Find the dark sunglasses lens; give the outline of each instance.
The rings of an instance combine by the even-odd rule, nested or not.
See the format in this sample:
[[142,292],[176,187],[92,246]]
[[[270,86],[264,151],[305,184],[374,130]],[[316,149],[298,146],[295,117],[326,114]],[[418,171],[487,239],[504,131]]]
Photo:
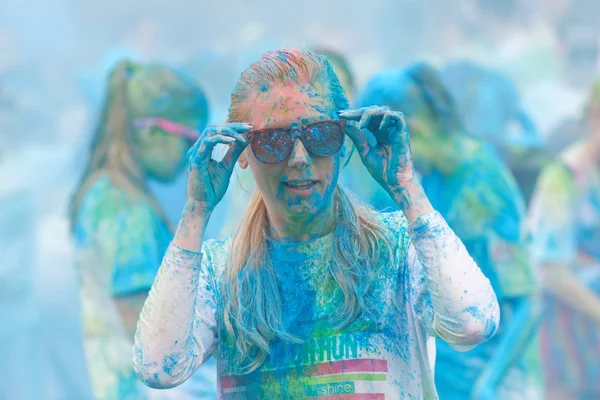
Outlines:
[[254,137],[252,143],[252,149],[256,158],[263,163],[275,163],[283,161],[289,154],[293,145],[290,134],[287,130],[283,129],[281,130],[273,130],[262,132],[257,132]]
[[318,156],[329,156],[334,154],[339,151],[343,143],[344,137],[344,131],[342,126],[339,122],[324,121],[307,126],[304,131],[304,143],[309,151]]

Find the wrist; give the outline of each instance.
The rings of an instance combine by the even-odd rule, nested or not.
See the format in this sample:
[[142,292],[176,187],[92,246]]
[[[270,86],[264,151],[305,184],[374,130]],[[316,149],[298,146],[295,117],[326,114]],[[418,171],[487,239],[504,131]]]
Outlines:
[[204,203],[193,200],[187,200],[185,204],[182,212],[181,219],[185,219],[204,220],[208,221],[208,220],[212,214],[213,208],[209,207]]
[[426,212],[433,211],[433,208],[430,203],[421,184],[414,177],[401,184],[390,190],[392,198],[405,215],[409,223],[413,221]]
[[414,205],[415,200],[420,197],[419,195],[424,192],[419,182],[412,178],[407,180],[400,182],[396,185],[392,186],[388,191],[393,199],[402,211]]
[[184,249],[197,252],[201,250],[202,241],[206,227],[208,223],[212,211],[203,205],[196,202],[190,202],[188,201],[185,206],[180,219],[173,243]]

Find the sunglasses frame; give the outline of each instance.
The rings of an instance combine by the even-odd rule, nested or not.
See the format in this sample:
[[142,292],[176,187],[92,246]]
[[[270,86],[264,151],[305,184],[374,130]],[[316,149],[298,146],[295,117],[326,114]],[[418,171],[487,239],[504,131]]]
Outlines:
[[[289,135],[291,144],[283,157],[277,161],[267,161],[256,157],[259,162],[266,164],[276,164],[285,160],[291,153],[294,147],[295,139],[299,138],[306,149],[313,155],[320,157],[325,157],[330,156],[338,152],[343,146],[345,139],[345,134],[346,120],[342,119],[333,119],[331,120],[324,120],[300,126],[296,128],[266,128],[247,132],[246,136],[255,155],[256,155],[255,146],[257,136],[261,136],[275,132],[287,132]],[[306,135],[310,128],[316,125],[327,124],[327,123],[336,125],[342,130],[342,138],[336,149],[330,153],[321,155],[315,153],[307,144],[307,140]]]

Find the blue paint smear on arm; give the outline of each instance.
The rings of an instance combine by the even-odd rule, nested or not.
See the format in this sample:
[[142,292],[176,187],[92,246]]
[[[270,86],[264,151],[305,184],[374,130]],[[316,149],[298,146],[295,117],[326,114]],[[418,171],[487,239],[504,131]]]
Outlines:
[[175,356],[171,355],[169,356],[164,357],[162,370],[167,374],[167,375],[172,376],[172,372],[173,368],[177,365],[177,360]]

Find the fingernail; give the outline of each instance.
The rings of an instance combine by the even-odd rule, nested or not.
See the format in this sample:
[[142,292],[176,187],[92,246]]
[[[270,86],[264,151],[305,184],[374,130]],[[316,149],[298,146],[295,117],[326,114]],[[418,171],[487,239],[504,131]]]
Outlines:
[[232,126],[237,127],[238,129],[245,128],[243,129],[248,129],[252,128],[252,125],[248,123],[238,122],[234,123],[232,123]]

